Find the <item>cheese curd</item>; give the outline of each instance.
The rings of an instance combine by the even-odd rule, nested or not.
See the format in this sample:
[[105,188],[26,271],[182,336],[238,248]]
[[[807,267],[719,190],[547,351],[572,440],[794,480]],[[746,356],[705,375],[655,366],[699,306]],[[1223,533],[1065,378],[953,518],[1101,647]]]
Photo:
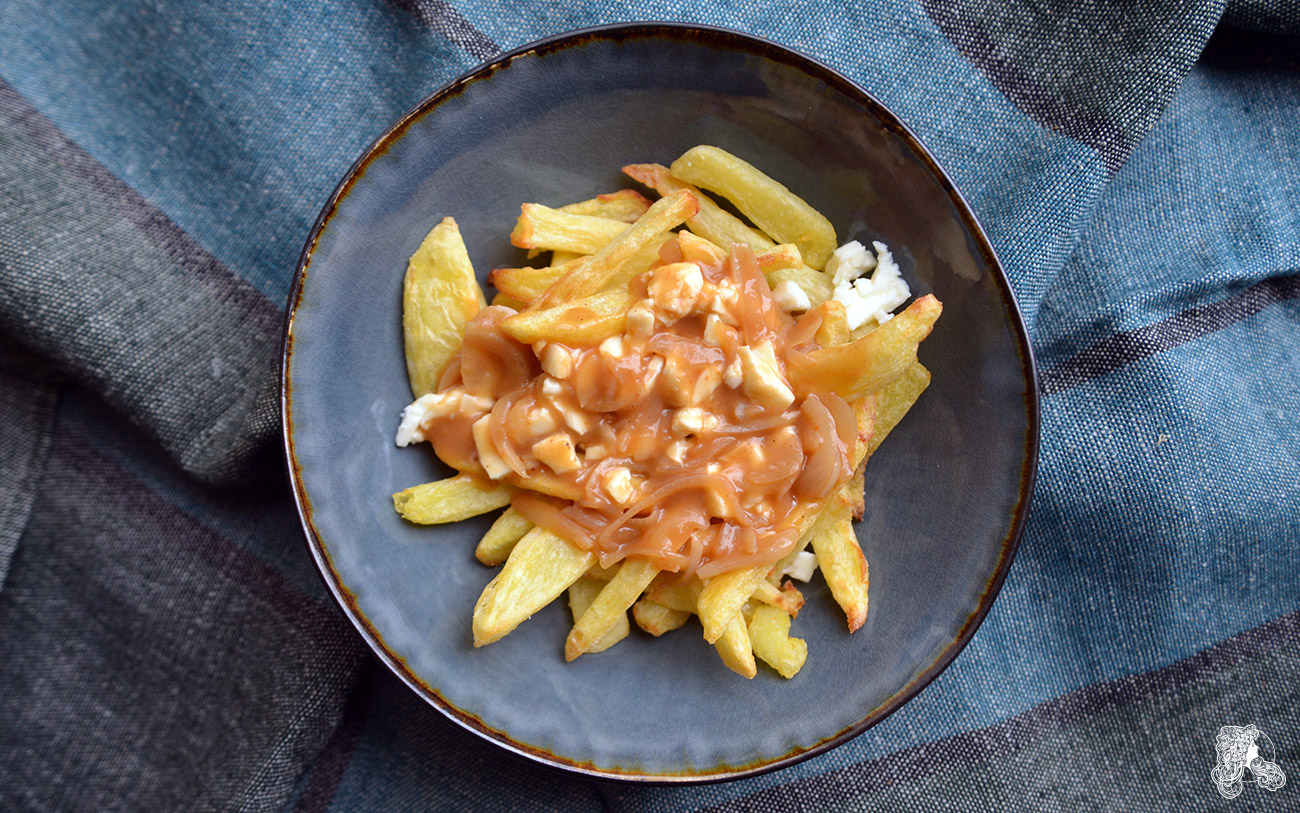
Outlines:
[[[904,303],[911,295],[910,288],[901,276],[900,270],[887,246],[879,241],[873,242],[874,255],[855,240],[837,248],[826,267],[826,271],[833,274],[834,288],[833,298],[844,305],[849,328],[856,329],[871,320],[880,325],[892,318],[892,311]],[[874,269],[870,277],[864,276]]]

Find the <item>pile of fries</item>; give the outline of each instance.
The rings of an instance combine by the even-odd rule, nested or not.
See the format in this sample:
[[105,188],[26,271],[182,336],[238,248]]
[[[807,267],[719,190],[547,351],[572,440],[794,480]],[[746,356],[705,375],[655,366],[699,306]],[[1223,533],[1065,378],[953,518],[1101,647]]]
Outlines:
[[[917,349],[940,314],[941,304],[925,295],[882,325],[870,321],[851,331],[824,267],[838,244],[830,222],[787,188],[751,165],[718,148],[703,146],[688,150],[670,166],[642,164],[625,167],[623,172],[661,196],[655,203],[634,190],[624,190],[558,208],[525,202],[510,239],[533,256],[551,252],[547,266],[495,269],[489,279],[499,292],[492,301],[519,311],[501,324],[509,336],[526,345],[553,342],[591,346],[623,331],[630,302],[629,281],[656,266],[664,242],[676,239],[684,256],[718,261],[733,243],[748,243],[770,285],[795,282],[823,317],[811,363],[785,371],[796,390],[834,392],[853,408],[859,435],[849,455],[854,475],[826,499],[800,503],[787,521],[799,532],[795,549],[778,562],[685,581],[635,556],[602,568],[595,553],[532,524],[509,504],[519,488],[466,470],[446,480],[418,485],[393,495],[395,509],[408,521],[424,524],[452,522],[505,508],[477,545],[476,556],[484,565],[503,567],[482,592],[472,615],[475,646],[494,642],[565,592],[575,622],[565,644],[566,659],[605,650],[630,634],[629,618],[654,637],[682,627],[694,616],[728,668],[754,678],[757,657],[787,679],[797,674],[807,657],[807,643],[790,635],[791,622],[805,603],[802,594],[786,576],[810,564],[809,545],[832,596],[845,613],[850,633],[863,626],[868,610],[868,566],[850,522],[864,513],[863,469],[870,456],[928,386],[931,374],[917,361]],[[404,287],[405,353],[414,396],[435,392],[442,373],[458,354],[467,323],[486,303],[455,221],[447,217],[429,233],[409,262]],[[723,196],[749,223],[717,204],[703,190]],[[543,476],[528,487],[555,496]]]

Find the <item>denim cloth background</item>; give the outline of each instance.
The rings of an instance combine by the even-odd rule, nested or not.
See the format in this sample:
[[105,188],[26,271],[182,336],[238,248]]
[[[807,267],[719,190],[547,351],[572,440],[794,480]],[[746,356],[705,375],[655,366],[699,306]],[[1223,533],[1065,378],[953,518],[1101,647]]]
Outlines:
[[[1300,809],[1300,41],[1300,6],[1292,2],[921,0],[542,3],[535,0],[342,0],[332,3],[7,0],[0,17],[0,810],[783,810]],[[456,728],[417,700],[369,656],[314,575],[293,514],[276,445],[276,358],[284,303],[301,243],[330,190],[360,151],[392,120],[441,84],[501,50],[574,27],[633,19],[672,19],[730,26],[792,46],[849,75],[903,117],[953,175],[995,243],[1030,325],[1044,393],[1041,468],[1028,531],[1000,598],[964,653],[926,691],[883,723],[835,751],[758,779],[694,788],[632,788],[573,779],[518,762]],[[1274,795],[1255,787],[1226,804],[1208,779],[1218,727],[1250,723],[1268,733],[1290,782]]]

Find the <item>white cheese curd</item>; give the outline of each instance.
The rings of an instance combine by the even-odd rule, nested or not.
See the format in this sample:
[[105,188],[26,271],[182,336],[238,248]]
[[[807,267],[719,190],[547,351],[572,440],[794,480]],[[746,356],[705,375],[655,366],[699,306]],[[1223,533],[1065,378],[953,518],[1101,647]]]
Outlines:
[[818,566],[816,555],[810,551],[802,551],[795,555],[789,565],[784,569],[780,575],[787,576],[798,581],[807,582],[811,579]]
[[414,442],[420,442],[425,440],[421,427],[422,422],[429,411],[433,408],[438,396],[432,393],[422,396],[403,409],[400,424],[397,431],[395,440],[396,446],[405,447]]
[[[836,250],[833,261],[846,249],[858,247],[846,253],[845,258],[835,264],[834,279],[835,284],[833,298],[844,305],[848,324],[851,329],[856,329],[871,319],[880,325],[892,318],[892,311],[904,303],[911,295],[910,289],[902,277],[899,269],[886,245],[878,241],[872,243],[876,253],[869,264],[860,259],[859,254],[869,255],[856,240]],[[870,267],[875,269],[870,277],[863,276]]]
[[743,371],[743,390],[748,397],[764,405],[785,408],[793,402],[795,397],[793,391],[783,378],[770,341],[764,341],[755,347],[743,346],[739,348],[738,355]]
[[809,296],[798,284],[791,280],[786,280],[779,283],[772,291],[772,298],[775,304],[786,312],[802,312],[807,310],[812,306]]
[[844,282],[850,282],[870,271],[876,267],[876,259],[860,242],[855,240],[844,244],[835,250],[825,266],[825,273],[831,274],[833,285],[838,285]]

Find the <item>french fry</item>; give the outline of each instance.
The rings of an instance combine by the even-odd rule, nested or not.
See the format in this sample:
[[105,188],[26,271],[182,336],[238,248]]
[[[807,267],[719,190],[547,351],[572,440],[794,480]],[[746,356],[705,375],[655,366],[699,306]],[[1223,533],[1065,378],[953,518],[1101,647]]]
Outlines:
[[458,521],[482,514],[508,505],[516,489],[509,485],[487,481],[462,472],[454,477],[414,486],[393,494],[394,509],[405,519],[416,524],[439,524]]
[[642,598],[635,603],[632,608],[633,619],[642,630],[656,637],[679,628],[687,623],[691,616],[691,612],[671,608],[647,598]]
[[[584,576],[573,583],[568,590],[570,610],[576,623],[587,614],[593,602],[606,586],[605,582]],[[611,617],[609,626],[599,638],[588,645],[586,652],[593,653],[602,652],[627,637],[631,629],[625,612]]]
[[690,149],[671,164],[672,175],[686,182],[716,192],[729,201],[757,227],[777,241],[795,243],[799,248],[804,262],[815,269],[821,270],[837,246],[834,228],[828,219],[783,185],[743,160],[717,147],[702,145]]
[[515,227],[510,236],[511,243],[517,247],[541,250],[555,250],[575,252],[581,254],[593,254],[599,251],[629,226],[623,221],[566,212],[535,203],[524,203]]
[[868,565],[854,533],[850,519],[845,512],[828,528],[813,537],[812,542],[821,570],[833,597],[845,613],[850,634],[862,626],[867,617],[869,577]]
[[757,673],[756,664],[748,630],[743,614],[737,609],[725,630],[714,642],[715,648],[726,666],[747,679],[752,679]]
[[585,255],[579,252],[565,251],[557,250],[552,252],[551,265],[557,266],[580,258]]
[[702,587],[698,579],[693,580],[687,584],[674,584],[660,576],[648,587],[645,593],[646,598],[675,610],[692,614],[696,613],[698,596]]
[[916,300],[904,311],[861,338],[846,344],[817,350],[808,355],[806,364],[789,368],[791,383],[796,387],[808,391],[818,388],[831,390],[850,402],[878,391],[901,375],[916,362],[917,346],[930,332],[943,306],[930,294]]
[[476,647],[491,643],[503,637],[532,615],[555,599],[586,572],[595,563],[595,554],[577,547],[560,537],[539,527],[534,527],[515,546],[502,569],[485,588],[475,606],[472,618],[473,641]]
[[677,241],[682,253],[682,260],[688,262],[695,262],[702,265],[719,265],[725,260],[727,251],[712,242],[689,231],[682,231],[677,233]]
[[764,604],[755,607],[748,628],[753,653],[787,679],[793,678],[801,669],[807,658],[808,650],[806,641],[789,635],[791,618],[787,613],[775,607]]
[[704,639],[710,643],[715,643],[727,630],[745,602],[749,600],[769,570],[770,566],[757,566],[723,573],[709,580],[705,585],[697,600],[697,611],[704,629]]
[[598,195],[596,198],[573,203],[560,207],[561,211],[574,214],[588,215],[622,221],[630,224],[640,218],[651,206],[651,201],[635,190],[623,189],[612,193]]
[[566,640],[565,657],[570,661],[587,652],[611,630],[619,620],[626,626],[628,611],[659,571],[658,567],[643,558],[629,558],[624,560],[614,577],[606,583],[587,609],[576,621]]
[[738,218],[720,207],[710,198],[696,188],[672,176],[668,168],[658,164],[636,164],[623,167],[623,172],[635,180],[653,189],[662,196],[685,189],[696,196],[699,208],[696,214],[686,219],[687,229],[725,249],[733,243],[747,243],[757,254],[776,245],[771,239],[750,227]]
[[884,387],[875,395],[876,415],[874,432],[867,444],[866,453],[868,457],[875,452],[885,438],[902,419],[929,385],[931,378],[930,372],[920,362],[916,362],[894,381]]
[[541,297],[540,304],[546,306],[571,300],[582,294],[602,290],[623,264],[665,232],[677,227],[698,210],[698,201],[690,192],[683,190],[660,199],[639,219],[598,252],[588,257],[575,261],[576,266],[553,284]]
[[507,507],[483,536],[477,546],[475,553],[476,559],[484,565],[495,566],[504,563],[517,542],[530,530],[535,526],[513,507]]
[[[489,282],[502,292],[521,302],[531,303],[537,300],[558,280],[567,273],[577,267],[577,260],[569,260],[562,263],[556,262],[551,266],[538,268],[528,267],[494,269],[489,276]],[[604,288],[625,287],[630,279],[649,269],[659,258],[659,249],[672,235],[666,232],[657,236],[639,250],[616,271],[605,283]],[[588,254],[576,259],[587,259]],[[594,292],[584,290],[583,295]]]
[[850,338],[850,331],[847,320],[846,310],[842,303],[834,300],[829,300],[816,306],[822,313],[823,320],[815,335],[817,343],[822,347],[836,346],[847,342]]
[[509,307],[515,310],[521,310],[527,307],[527,302],[519,300],[503,292],[498,292],[491,301],[491,305],[497,305]]
[[403,287],[403,326],[406,364],[412,391],[416,397],[435,391],[440,377],[448,362],[460,349],[466,323],[486,304],[455,220],[448,216],[431,230],[409,260]]
[[752,598],[755,600],[780,609],[791,617],[796,617],[804,602],[804,596],[789,580],[780,588],[765,579],[757,585]]
[[808,295],[811,305],[816,306],[830,300],[833,294],[833,282],[831,277],[822,271],[811,268],[803,262],[797,246],[788,243],[778,245],[757,253],[755,258],[773,290],[781,283],[787,281],[794,282]]
[[593,344],[624,330],[630,297],[626,289],[614,288],[547,309],[526,311],[506,318],[502,323],[503,330],[521,343],[532,344],[544,339],[575,344]]

